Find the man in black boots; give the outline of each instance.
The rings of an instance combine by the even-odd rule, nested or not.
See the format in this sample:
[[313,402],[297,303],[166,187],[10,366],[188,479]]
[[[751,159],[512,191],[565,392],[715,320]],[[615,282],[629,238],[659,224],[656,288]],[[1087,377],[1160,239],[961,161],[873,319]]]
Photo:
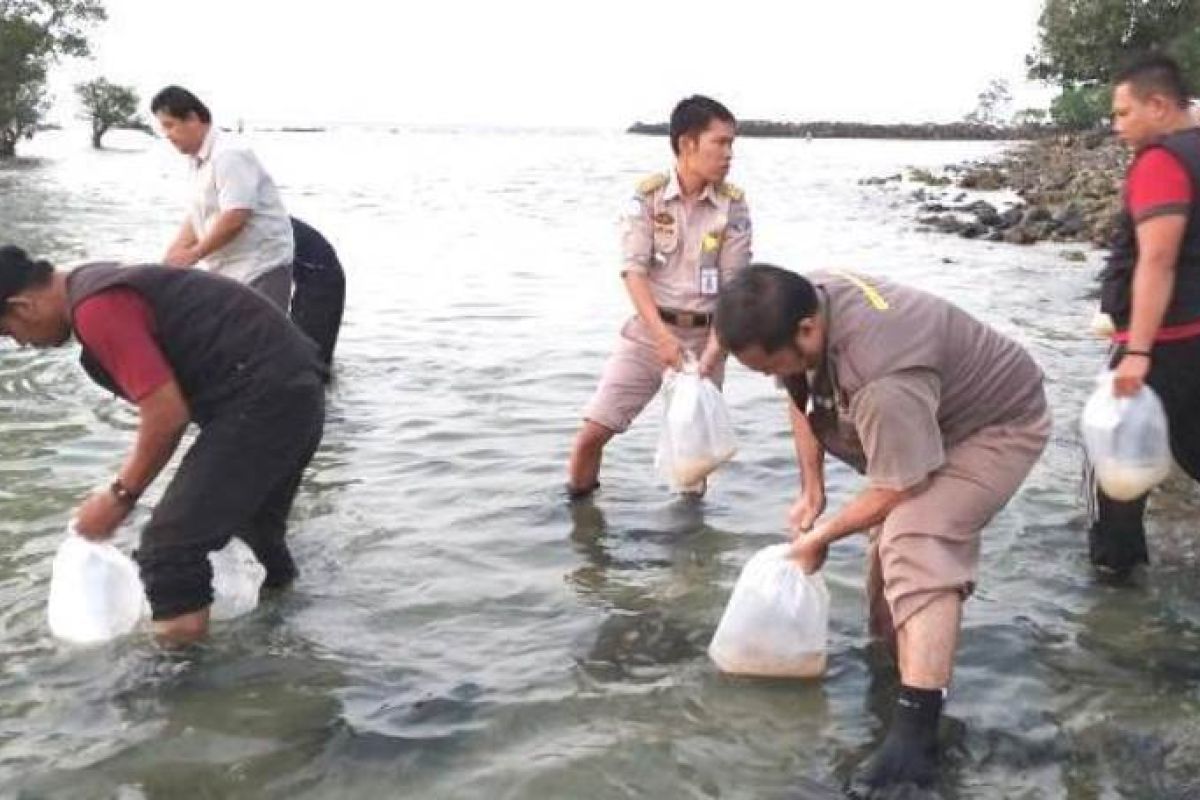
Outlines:
[[[1149,384],[1162,400],[1168,420],[1171,446],[1176,462],[1194,479],[1200,481],[1200,219],[1197,192],[1200,185],[1200,132],[1188,108],[1189,93],[1178,67],[1169,57],[1153,56],[1134,63],[1116,77],[1113,95],[1113,125],[1118,136],[1136,151],[1126,177],[1122,212],[1108,264],[1102,276],[1101,306],[1114,322],[1114,391],[1119,397],[1132,395]],[[1148,561],[1143,518],[1148,495],[1129,502],[1118,502],[1097,489],[1097,518],[1090,528],[1089,547],[1092,562],[1100,572],[1121,579],[1136,566]]]

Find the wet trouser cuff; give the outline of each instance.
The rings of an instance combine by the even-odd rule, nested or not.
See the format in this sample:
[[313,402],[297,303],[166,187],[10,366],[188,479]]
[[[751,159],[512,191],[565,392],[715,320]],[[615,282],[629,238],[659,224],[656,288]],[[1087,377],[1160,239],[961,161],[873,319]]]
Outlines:
[[1103,571],[1124,575],[1138,565],[1148,563],[1148,556],[1143,519],[1147,498],[1143,497],[1130,502],[1118,502],[1107,497],[1101,492],[1097,492],[1097,518],[1089,530],[1089,556],[1092,564]]

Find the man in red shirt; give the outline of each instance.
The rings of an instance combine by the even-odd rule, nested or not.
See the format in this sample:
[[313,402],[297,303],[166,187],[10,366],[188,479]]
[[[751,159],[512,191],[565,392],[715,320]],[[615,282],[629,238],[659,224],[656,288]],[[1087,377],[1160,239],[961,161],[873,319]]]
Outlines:
[[188,423],[195,422],[201,430],[152,513],[135,554],[149,600],[156,634],[172,642],[190,642],[205,634],[212,597],[212,570],[207,554],[224,546],[234,534],[243,539],[266,569],[265,587],[285,587],[297,574],[285,540],[287,518],[302,475],[321,438],[324,418],[323,368],[314,345],[267,298],[237,282],[201,271],[152,266],[83,265],[68,273],[29,258],[21,248],[0,245],[0,334],[27,346],[58,347],[75,335],[81,345],[81,364],[95,382],[137,406],[139,419],[135,441],[109,486],[88,496],[74,512],[76,530],[89,539],[104,540],[111,536],[175,452]]
[[[1101,305],[1115,322],[1113,369],[1115,394],[1128,397],[1149,384],[1162,399],[1168,418],[1172,450],[1178,464],[1196,480],[1200,480],[1200,312],[1200,216],[1197,212],[1197,189],[1200,184],[1200,133],[1190,113],[1187,90],[1176,62],[1157,54],[1136,62],[1116,76],[1112,101],[1114,129],[1119,137],[1136,151],[1126,179],[1123,211],[1107,266],[1102,274]],[[1102,571],[1120,576],[1148,560],[1143,520],[1147,496],[1128,503],[1116,501],[1097,491],[1097,516],[1089,535],[1091,561]]]

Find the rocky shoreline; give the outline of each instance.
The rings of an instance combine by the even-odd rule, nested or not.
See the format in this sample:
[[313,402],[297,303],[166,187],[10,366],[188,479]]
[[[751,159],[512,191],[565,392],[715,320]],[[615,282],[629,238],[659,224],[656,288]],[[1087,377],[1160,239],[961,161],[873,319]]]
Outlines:
[[[904,182],[920,184],[911,196],[919,205],[918,222],[926,228],[963,237],[1025,245],[1041,241],[1086,242],[1102,247],[1110,242],[1120,204],[1121,185],[1128,160],[1128,150],[1112,137],[1103,133],[1062,134],[1021,144],[995,160],[948,166],[942,175],[911,169],[908,174],[866,179],[860,183],[878,186]],[[1006,190],[1009,200],[990,199],[990,193]]]

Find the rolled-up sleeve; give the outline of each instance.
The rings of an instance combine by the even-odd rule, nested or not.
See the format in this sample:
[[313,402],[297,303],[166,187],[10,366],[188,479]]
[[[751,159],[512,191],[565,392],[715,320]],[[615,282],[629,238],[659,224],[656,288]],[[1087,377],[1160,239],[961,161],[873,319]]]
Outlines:
[[744,199],[739,199],[731,202],[728,214],[728,220],[718,260],[718,264],[723,282],[729,280],[740,270],[746,267],[751,261],[752,228],[749,209]]
[[214,180],[217,190],[218,207],[221,212],[236,209],[256,210],[259,184],[262,169],[253,154],[246,151],[232,150],[214,156],[212,165]]
[[937,415],[940,398],[940,379],[936,373],[927,369],[908,369],[871,381],[854,395],[850,410],[867,458],[866,474],[871,487],[901,491],[915,486],[945,463],[944,445]]
[[620,221],[621,255],[621,277],[630,272],[648,274],[650,268],[653,243],[653,234],[649,203],[644,196],[636,195],[629,202],[629,206],[622,216]]

